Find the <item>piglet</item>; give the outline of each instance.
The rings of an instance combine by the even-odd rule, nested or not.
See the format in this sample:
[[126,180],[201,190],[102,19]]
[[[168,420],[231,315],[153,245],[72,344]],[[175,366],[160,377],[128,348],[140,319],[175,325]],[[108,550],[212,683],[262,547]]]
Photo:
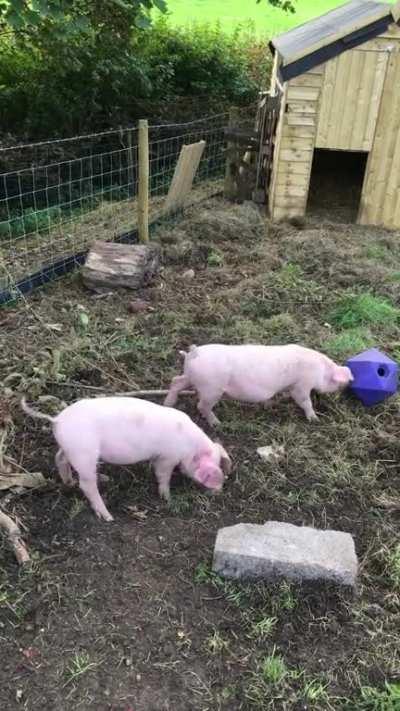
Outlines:
[[334,392],[348,385],[353,379],[349,368],[337,365],[326,356],[313,350],[294,344],[281,346],[208,344],[200,347],[192,346],[188,353],[180,352],[184,359],[184,367],[183,374],[173,379],[164,405],[174,406],[180,391],[191,387],[195,389],[199,397],[198,409],[211,426],[220,423],[213,412],[213,408],[223,396],[249,403],[265,403],[279,393],[287,392],[303,410],[308,420],[317,419],[310,396],[312,389],[322,393]]
[[102,397],[94,399],[83,399],[69,406],[54,418],[28,407],[23,397],[21,404],[24,411],[31,416],[52,422],[54,436],[59,447],[56,457],[56,465],[62,481],[67,485],[73,485],[72,468],[78,473],[80,487],[98,517],[106,521],[113,520],[102,499],[97,487],[97,465],[99,460],[112,464],[128,465],[149,459],[154,465],[160,496],[170,500],[170,481],[174,468],[179,466],[183,473],[208,489],[218,491],[222,489],[225,474],[230,474],[231,460],[221,444],[212,441],[186,414],[172,408],[167,408],[141,399],[125,397]]

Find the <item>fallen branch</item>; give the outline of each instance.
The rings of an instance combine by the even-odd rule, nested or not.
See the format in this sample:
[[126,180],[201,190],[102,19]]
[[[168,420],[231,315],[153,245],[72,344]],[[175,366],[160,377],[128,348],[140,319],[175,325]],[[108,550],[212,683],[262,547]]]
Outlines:
[[1,511],[0,512],[0,525],[7,533],[9,542],[15,554],[18,563],[21,565],[29,562],[30,558],[24,542],[21,537],[21,533],[18,526],[8,515]]
[[[159,390],[141,390],[131,391],[120,393],[114,393],[113,395],[120,397],[123,396],[133,397],[148,396],[150,397],[165,396],[167,395],[169,391],[161,389]],[[191,395],[189,396],[195,395],[195,391],[188,390],[180,391],[179,396],[184,395]]]
[[[120,397],[124,396],[133,397],[147,396],[151,397],[166,396],[169,391],[165,389],[153,390],[149,389],[137,390],[115,393],[105,392],[103,387],[91,386],[74,382],[64,382],[46,381],[50,384],[55,384],[62,387],[78,388],[87,389],[99,393],[99,396],[107,396],[107,395]],[[180,391],[179,396],[183,395],[190,396],[195,395],[195,391],[189,390]]]

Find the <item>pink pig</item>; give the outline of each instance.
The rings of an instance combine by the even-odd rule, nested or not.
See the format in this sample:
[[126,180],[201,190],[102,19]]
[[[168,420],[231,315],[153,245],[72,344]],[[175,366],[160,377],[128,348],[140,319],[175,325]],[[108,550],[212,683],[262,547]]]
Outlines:
[[214,442],[183,412],[140,399],[124,397],[100,397],[102,398],[80,400],[69,406],[54,418],[30,408],[24,398],[21,403],[24,411],[33,417],[44,419],[52,423],[54,435],[59,447],[56,457],[56,464],[62,481],[67,485],[73,485],[71,466],[78,473],[80,487],[98,517],[107,521],[113,520],[100,495],[97,484],[97,464],[99,460],[112,464],[128,465],[147,460],[153,461],[160,497],[170,500],[170,481],[174,468],[179,466],[182,472],[195,481],[212,490],[222,490],[224,474],[230,474],[231,460],[222,446]]
[[303,410],[308,420],[317,419],[310,396],[312,389],[322,393],[334,392],[348,385],[353,379],[349,368],[337,365],[326,356],[313,350],[296,345],[273,346],[253,345],[231,345],[211,344],[198,347],[192,346],[188,353],[180,352],[184,359],[184,373],[173,379],[164,406],[175,406],[179,392],[192,386],[199,395],[198,409],[211,426],[220,423],[213,412],[213,408],[224,395],[230,398],[245,402],[256,403],[265,403],[277,394],[287,392]]

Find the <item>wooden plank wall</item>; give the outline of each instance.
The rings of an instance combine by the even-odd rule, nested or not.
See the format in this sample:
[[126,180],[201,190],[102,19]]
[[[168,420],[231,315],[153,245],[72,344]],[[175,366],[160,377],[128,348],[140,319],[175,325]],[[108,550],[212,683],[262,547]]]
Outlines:
[[400,228],[400,77],[400,48],[396,47],[389,57],[387,69],[372,149],[369,155],[361,200],[358,222],[362,224],[369,224],[380,225],[390,228]]
[[282,99],[282,107],[275,145],[272,179],[269,194],[269,205],[271,218],[275,220],[295,216],[305,215],[308,196],[309,185],[318,120],[319,101],[324,75],[324,67],[318,67],[287,82]]
[[322,92],[316,147],[333,150],[366,151],[371,150],[388,58],[387,51],[357,49],[348,51],[326,63],[326,71],[324,85]]

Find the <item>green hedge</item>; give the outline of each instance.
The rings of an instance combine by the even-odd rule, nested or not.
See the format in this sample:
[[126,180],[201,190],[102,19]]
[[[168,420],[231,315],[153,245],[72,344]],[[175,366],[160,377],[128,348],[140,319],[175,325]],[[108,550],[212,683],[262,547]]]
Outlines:
[[163,18],[145,32],[137,31],[126,51],[81,40],[72,46],[54,43],[49,47],[20,46],[6,37],[0,45],[0,131],[20,137],[39,138],[71,135],[136,121],[139,117],[166,118],[174,121],[204,115],[208,111],[220,110],[232,104],[243,105],[255,100],[261,83],[267,81],[270,67],[266,40],[262,42],[250,31],[238,30],[232,35],[225,34],[219,26],[195,26],[185,29],[172,28]]

